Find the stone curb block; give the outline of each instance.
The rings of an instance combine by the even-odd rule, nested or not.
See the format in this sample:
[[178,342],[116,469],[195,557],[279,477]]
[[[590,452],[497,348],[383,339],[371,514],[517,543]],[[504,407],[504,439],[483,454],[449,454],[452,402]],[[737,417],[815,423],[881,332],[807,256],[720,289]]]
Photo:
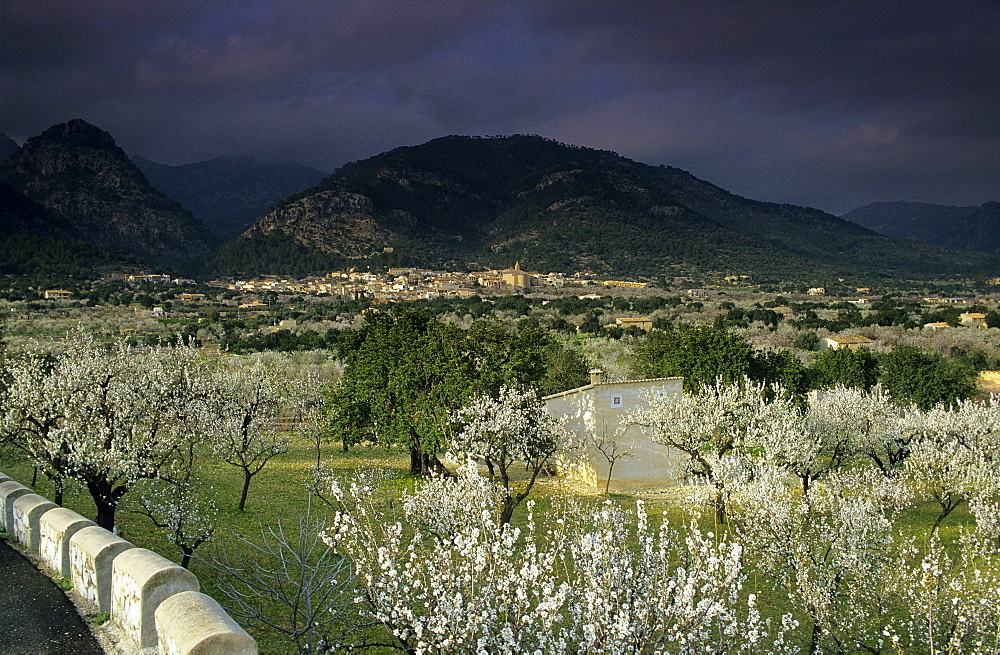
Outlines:
[[11,481],[12,481],[12,478],[1,472],[0,473],[0,483]]
[[154,617],[155,611],[164,600],[177,593],[185,591],[200,591],[198,579],[189,571],[153,552],[142,548],[133,548],[120,553],[112,562],[112,591],[111,618],[121,629],[133,650],[156,647],[157,639]]
[[40,517],[40,532],[39,557],[46,566],[58,572],[62,576],[70,576],[70,539],[77,531],[96,524],[69,509],[57,507],[46,512]]
[[45,512],[58,507],[56,504],[34,493],[29,493],[20,496],[13,502],[14,533],[16,537],[29,551],[37,553],[39,548],[40,524],[40,518]]
[[70,537],[69,543],[70,561],[70,575],[73,588],[84,598],[97,606],[100,612],[108,612],[111,608],[112,562],[119,554],[126,550],[134,548],[132,544],[95,525],[83,527]]
[[258,649],[255,640],[228,615],[224,609],[211,597],[196,591],[186,591],[175,594],[163,601],[155,611],[155,621],[160,655],[257,655]]
[[12,480],[0,482],[0,507],[3,513],[0,517],[1,526],[5,532],[14,533],[13,510],[13,504],[16,499],[24,494],[31,493],[30,489]]

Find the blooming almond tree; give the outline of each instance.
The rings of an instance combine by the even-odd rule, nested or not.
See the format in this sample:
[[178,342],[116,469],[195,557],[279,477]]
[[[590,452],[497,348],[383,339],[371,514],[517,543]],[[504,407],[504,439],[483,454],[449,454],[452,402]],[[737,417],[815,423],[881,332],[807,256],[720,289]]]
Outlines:
[[972,500],[982,503],[1000,498],[1000,405],[983,405],[966,400],[949,408],[940,406],[924,412],[913,412],[909,417],[909,423],[920,434],[905,465],[904,472],[920,492],[934,500],[941,508],[933,526],[933,531],[959,506]]
[[704,385],[694,392],[686,392],[678,396],[652,395],[646,398],[646,406],[633,411],[623,418],[623,425],[633,424],[645,428],[653,441],[680,450],[690,458],[690,469],[693,474],[703,478],[714,487],[716,520],[720,524],[726,521],[725,498],[726,493],[725,478],[719,470],[727,464],[724,460],[747,442],[753,443],[752,432],[765,421],[767,410],[767,387],[744,378],[742,383],[728,384],[718,380],[715,385]]
[[892,568],[892,543],[893,517],[910,501],[906,488],[872,471],[856,475],[834,472],[823,485],[817,485],[808,495],[792,493],[786,484],[787,473],[765,460],[757,460],[757,471],[738,485],[730,485],[731,529],[750,555],[763,580],[769,580],[780,593],[787,594],[795,606],[808,616],[809,637],[801,652],[879,652],[887,594],[879,583]]
[[[414,523],[389,523],[383,520],[371,488],[359,482],[333,485],[333,493],[347,510],[337,513],[327,531],[327,543],[351,559],[363,591],[364,616],[383,625],[406,653],[594,654],[784,652],[780,639],[785,627],[771,626],[756,612],[755,599],[743,600],[743,549],[739,544],[701,532],[693,522],[684,534],[665,523],[658,529],[651,528],[641,502],[632,513],[608,502],[594,511],[570,509],[545,530],[536,525],[529,500],[527,526],[502,528],[488,508],[490,494],[474,466],[462,466],[457,479],[433,478],[402,501]],[[421,527],[434,524],[433,536]]]
[[[539,475],[557,453],[573,450],[573,438],[557,419],[549,415],[534,391],[522,388],[503,386],[497,398],[485,395],[476,398],[452,415],[459,429],[453,445],[462,455],[483,461],[489,470],[491,480],[498,478],[504,491],[500,525],[509,523],[514,510],[530,493]],[[511,478],[511,469],[514,463],[525,463],[530,477],[518,492],[513,489]]]
[[235,361],[214,371],[213,393],[203,408],[209,443],[217,456],[243,473],[243,482],[238,509],[244,511],[252,478],[262,470],[270,460],[289,449],[290,438],[281,431],[278,421],[285,410],[295,406],[294,398],[276,374],[259,361],[251,364]]
[[895,475],[903,464],[915,435],[905,418],[909,414],[918,411],[915,406],[897,403],[881,385],[877,384],[867,391],[854,387],[838,386],[820,391],[817,398],[810,406],[810,422],[812,430],[837,443],[852,456],[867,457],[887,478]]
[[24,353],[7,360],[6,384],[0,386],[0,442],[28,458],[32,463],[36,472],[40,471],[54,483],[54,502],[62,506],[69,464],[65,445],[57,444],[55,435],[64,425],[67,400],[73,395],[71,390],[65,388],[66,379],[52,374],[54,362],[43,353]]
[[[119,502],[137,480],[157,477],[173,460],[178,450],[197,433],[196,406],[204,396],[203,361],[196,349],[182,345],[138,349],[119,342],[108,348],[98,345],[91,336],[80,333],[70,339],[62,352],[54,354],[50,360],[29,356],[12,365],[12,381],[4,404],[17,414],[26,451],[36,463],[64,477],[77,480],[86,487],[97,507],[97,524],[112,530]],[[38,399],[38,390],[27,388],[36,383],[46,396]]]
[[804,412],[785,396],[781,394],[765,407],[761,420],[755,422],[752,437],[753,444],[764,457],[789,471],[799,478],[804,493],[808,493],[813,482],[828,476],[856,458],[867,456],[888,476],[901,460],[902,451],[909,443],[899,421],[901,410],[878,385],[869,391],[854,387],[835,386],[818,392],[810,401]]
[[[896,652],[965,653],[977,655],[994,655],[1000,651],[1000,566],[994,533],[980,530],[963,533],[956,544],[949,546],[942,542],[936,531],[928,539],[912,538],[901,546],[893,566],[889,588],[897,595],[906,611],[886,631]],[[994,504],[988,508],[995,515],[1000,509],[1000,505]]]
[[197,462],[202,454],[194,440],[179,448],[175,459],[160,471],[156,479],[141,480],[137,485],[138,497],[131,511],[147,517],[154,525],[164,530],[167,539],[182,551],[181,565],[187,569],[196,549],[211,538],[215,529],[218,512],[212,492],[200,477]]

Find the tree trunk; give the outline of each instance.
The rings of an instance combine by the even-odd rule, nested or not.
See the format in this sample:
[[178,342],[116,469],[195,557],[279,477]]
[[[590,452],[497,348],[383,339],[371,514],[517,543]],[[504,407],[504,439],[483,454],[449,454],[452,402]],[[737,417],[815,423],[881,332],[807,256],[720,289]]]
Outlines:
[[941,503],[943,509],[932,526],[931,533],[937,531],[943,520],[949,516],[952,511],[960,505],[964,500],[963,498],[952,504]]
[[63,506],[64,490],[65,485],[64,478],[60,475],[57,474],[53,479],[54,489],[54,495],[53,500],[57,505],[61,507]]
[[509,525],[514,510],[518,503],[516,502],[508,495],[504,500],[504,506],[500,517],[499,524],[502,526]]
[[423,471],[423,460],[422,451],[419,445],[411,445],[409,449],[410,457],[410,475],[421,475]]
[[714,502],[715,510],[715,520],[718,525],[723,525],[727,523],[727,517],[724,492],[722,489],[718,489]]
[[609,465],[609,470],[606,482],[605,491],[606,496],[609,492],[610,481],[612,477],[612,474],[614,465],[614,461],[612,460]]
[[244,469],[244,482],[238,508],[239,511],[245,511],[245,506],[248,495],[248,491],[251,481],[252,475],[248,469]]
[[97,503],[97,514],[95,522],[98,526],[104,528],[110,532],[114,532],[116,510],[117,508],[115,503],[103,503]]
[[814,617],[812,624],[810,639],[809,654],[812,655],[819,652],[819,644],[821,636],[821,629]]
[[114,531],[117,504],[127,491],[128,486],[113,487],[111,482],[101,479],[87,480],[86,485],[94,503],[97,509],[97,515],[94,521],[98,526],[112,532]]
[[450,473],[437,456],[433,454],[429,454],[425,453],[423,457],[423,471],[425,475],[434,472],[446,477],[450,477]]

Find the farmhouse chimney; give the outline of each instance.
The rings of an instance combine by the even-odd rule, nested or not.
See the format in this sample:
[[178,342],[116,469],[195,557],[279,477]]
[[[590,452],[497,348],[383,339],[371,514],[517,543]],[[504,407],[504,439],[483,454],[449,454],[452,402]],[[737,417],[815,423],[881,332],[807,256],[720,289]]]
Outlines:
[[589,371],[590,379],[590,384],[599,384],[603,382],[603,371],[599,369],[593,369]]

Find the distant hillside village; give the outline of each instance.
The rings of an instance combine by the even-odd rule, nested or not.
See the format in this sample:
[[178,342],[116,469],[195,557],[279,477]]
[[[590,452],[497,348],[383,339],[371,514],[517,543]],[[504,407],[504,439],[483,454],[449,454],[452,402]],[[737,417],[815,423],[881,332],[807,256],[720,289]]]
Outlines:
[[[544,273],[523,270],[518,262],[511,269],[472,272],[459,272],[412,268],[390,268],[384,273],[350,271],[346,272],[334,271],[324,275],[297,279],[273,275],[258,276],[250,279],[210,280],[207,285],[248,293],[270,292],[280,294],[295,294],[356,300],[365,298],[377,301],[412,301],[448,297],[467,298],[485,291],[514,292],[542,292],[587,287],[597,287],[607,289],[646,289],[652,286],[650,282],[616,279],[602,279],[583,273],[565,274],[560,272]],[[123,274],[123,280],[128,283],[157,283],[192,286],[197,281],[160,274]],[[862,307],[878,299],[869,296],[871,289],[867,287],[856,287],[857,299],[848,301],[858,307]],[[964,304],[969,299],[958,297],[926,297],[917,300],[928,303],[947,304]],[[747,275],[728,275],[720,279],[724,287],[747,284],[751,277]],[[694,299],[705,299],[716,294],[712,288],[687,288],[685,294]],[[59,289],[45,290],[45,298],[70,299],[71,292]],[[826,296],[828,291],[823,287],[809,287],[808,296]],[[988,285],[1000,286],[999,277],[985,280]],[[598,297],[592,294],[583,294],[581,298]]]
[[[250,309],[265,308],[270,304],[253,298],[259,294],[274,294],[275,298],[301,296],[323,299],[356,301],[363,300],[374,304],[442,299],[461,299],[499,294],[540,294],[560,298],[574,295],[581,300],[595,300],[629,291],[657,293],[656,285],[650,282],[618,279],[603,279],[584,273],[565,274],[560,272],[544,273],[523,270],[518,262],[512,268],[473,272],[458,272],[417,268],[389,268],[384,274],[365,271],[334,271],[323,275],[297,279],[272,275],[243,279],[210,280],[198,291],[208,291],[206,287],[226,290],[249,296],[251,301],[239,306]],[[675,279],[676,286],[691,301],[718,299],[729,295],[739,287],[753,295],[755,288],[748,275],[727,275],[704,287],[694,286],[691,279]],[[833,302],[836,298],[859,309],[869,309],[880,301],[880,296],[872,294],[872,288],[851,286],[832,297],[824,287],[803,287],[797,295],[802,298],[828,297]],[[195,280],[156,273],[120,274],[120,280],[131,286],[154,285],[189,287],[202,284]],[[955,315],[953,323],[935,321],[922,324],[926,331],[935,331],[954,326],[984,328],[988,326],[985,314],[975,310]],[[996,294],[979,298],[942,296],[912,297],[914,303],[953,307],[978,303],[996,303]],[[647,317],[627,317],[617,319],[615,324],[622,328],[635,327],[648,332],[653,328],[653,321]],[[45,300],[71,300],[80,295],[66,289],[46,289],[41,294]],[[172,297],[182,302],[194,304],[213,302],[204,293],[182,292]],[[822,348],[871,346],[860,337],[853,337],[858,343],[821,342]],[[987,287],[1000,286],[999,277],[985,280]],[[772,305],[782,315],[793,313],[790,308]],[[164,316],[163,307],[152,306],[153,316]]]
[[514,267],[509,269],[464,273],[413,268],[391,268],[384,274],[365,272],[332,272],[324,276],[295,280],[270,276],[252,279],[209,283],[244,292],[269,292],[335,296],[350,299],[366,298],[391,301],[422,300],[445,296],[468,297],[486,290],[528,291],[534,289],[558,289],[589,286],[631,288],[648,288],[650,283],[633,281],[597,279],[578,274],[567,276],[562,273],[541,273],[522,270],[517,262]]

